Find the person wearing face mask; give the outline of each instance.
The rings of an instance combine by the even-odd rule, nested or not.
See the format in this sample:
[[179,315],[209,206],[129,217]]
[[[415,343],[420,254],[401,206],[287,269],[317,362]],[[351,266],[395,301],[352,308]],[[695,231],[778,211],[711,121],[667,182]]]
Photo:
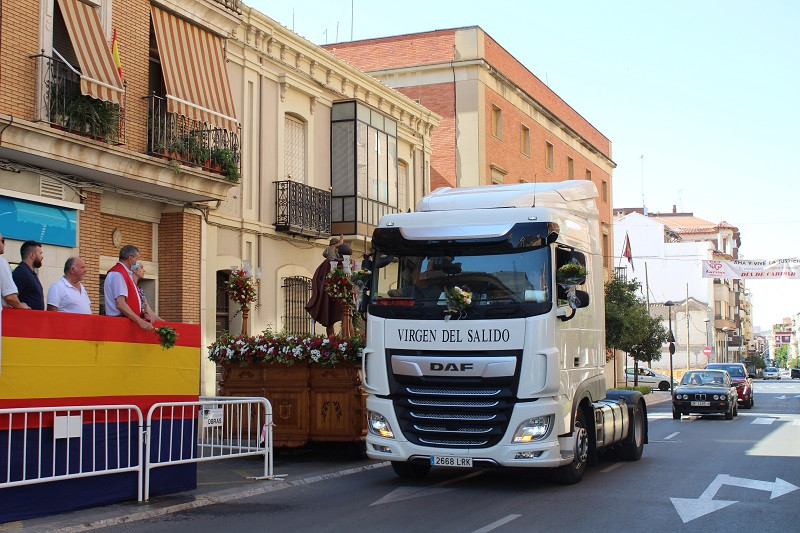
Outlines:
[[152,324],[156,321],[164,321],[153,310],[149,305],[144,291],[139,284],[139,281],[145,277],[145,266],[141,261],[137,261],[133,266],[131,270],[133,275],[134,283],[137,287],[141,305],[141,312],[140,316]]
[[142,307],[138,289],[133,279],[132,268],[139,261],[140,251],[136,246],[126,245],[120,250],[118,263],[108,271],[104,284],[105,312],[107,316],[125,316],[145,330],[150,331],[154,330],[152,323],[140,317]]
[[18,296],[20,301],[28,305],[30,309],[39,310],[45,310],[45,304],[43,288],[37,274],[33,269],[41,268],[43,259],[42,244],[35,241],[25,241],[20,248],[21,261],[12,274],[12,278],[18,289]]

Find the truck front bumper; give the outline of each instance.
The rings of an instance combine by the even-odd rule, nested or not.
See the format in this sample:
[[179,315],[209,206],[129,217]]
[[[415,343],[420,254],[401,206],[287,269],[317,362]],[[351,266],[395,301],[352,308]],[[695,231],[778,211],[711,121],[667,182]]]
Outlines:
[[[550,399],[541,399],[535,402],[517,403],[505,434],[499,444],[491,447],[479,448],[445,448],[424,446],[410,442],[402,435],[392,402],[388,399],[371,396],[367,398],[367,410],[378,413],[384,417],[391,427],[394,434],[393,438],[382,437],[369,432],[367,436],[367,453],[370,458],[391,461],[428,460],[433,456],[444,457],[470,457],[474,466],[483,466],[490,465],[507,467],[546,468],[558,467],[570,463],[574,455],[574,439],[570,436],[558,438],[557,434],[564,431],[562,420],[562,406]],[[514,434],[521,423],[531,418],[553,414],[553,422],[547,435],[539,440],[523,443],[512,443]]]

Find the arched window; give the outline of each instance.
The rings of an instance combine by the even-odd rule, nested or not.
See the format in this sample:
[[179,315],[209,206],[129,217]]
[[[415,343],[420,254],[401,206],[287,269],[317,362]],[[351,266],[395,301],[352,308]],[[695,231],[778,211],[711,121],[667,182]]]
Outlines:
[[301,183],[305,183],[306,171],[306,126],[304,122],[293,116],[289,115],[285,115],[284,128],[284,163],[285,177]]

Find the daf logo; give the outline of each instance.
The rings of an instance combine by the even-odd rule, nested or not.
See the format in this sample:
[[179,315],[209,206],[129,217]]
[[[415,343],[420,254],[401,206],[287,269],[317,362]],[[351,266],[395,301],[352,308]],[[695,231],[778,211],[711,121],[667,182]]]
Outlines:
[[450,362],[451,363],[443,363],[431,362],[429,365],[431,371],[444,371],[463,372],[474,369],[473,363],[460,363],[458,364]]

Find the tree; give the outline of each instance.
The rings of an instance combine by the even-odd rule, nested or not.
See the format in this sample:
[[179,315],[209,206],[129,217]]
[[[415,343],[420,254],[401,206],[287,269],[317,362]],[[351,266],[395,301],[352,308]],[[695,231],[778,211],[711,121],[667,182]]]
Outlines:
[[612,358],[615,349],[629,353],[634,359],[635,372],[634,385],[638,384],[638,361],[644,361],[649,364],[661,357],[661,349],[667,338],[667,333],[659,319],[650,316],[646,304],[636,293],[641,284],[636,280],[628,281],[616,278],[605,284],[606,332],[606,348],[612,351]]
[[775,351],[775,365],[780,368],[784,368],[787,366],[788,358],[788,345],[780,345]]

